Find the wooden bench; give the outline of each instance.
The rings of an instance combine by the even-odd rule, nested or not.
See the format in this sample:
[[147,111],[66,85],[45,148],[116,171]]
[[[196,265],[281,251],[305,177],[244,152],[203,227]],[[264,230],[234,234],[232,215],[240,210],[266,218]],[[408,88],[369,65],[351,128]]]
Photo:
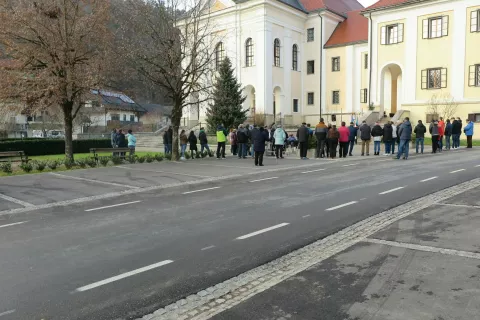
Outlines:
[[[0,162],[17,162],[28,163],[29,160],[27,155],[26,155],[24,151],[7,151],[5,152],[0,152]],[[7,159],[2,159],[2,158],[6,158]]]
[[117,155],[120,157],[125,158],[125,154],[124,156],[121,156],[121,153],[125,153],[130,152],[130,149],[128,148],[91,148],[89,152],[94,154],[94,158],[98,164],[99,159],[98,154],[99,153],[105,152],[112,153],[112,155]]

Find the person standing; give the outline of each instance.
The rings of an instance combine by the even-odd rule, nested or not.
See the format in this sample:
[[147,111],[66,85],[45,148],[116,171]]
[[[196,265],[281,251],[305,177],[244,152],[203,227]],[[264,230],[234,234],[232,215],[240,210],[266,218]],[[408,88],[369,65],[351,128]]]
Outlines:
[[247,134],[243,124],[240,124],[238,128],[237,134],[238,154],[238,158],[241,159],[241,158],[245,159],[246,157],[247,152],[246,148],[246,144],[248,140]]
[[168,150],[168,131],[166,130],[163,135],[163,142],[164,148],[164,152],[166,155],[169,151]]
[[353,156],[352,152],[357,139],[358,129],[354,124],[353,122],[350,122],[349,131],[349,156]]
[[451,148],[450,139],[452,135],[452,125],[450,119],[448,119],[446,120],[445,131],[445,150],[450,150]]
[[185,130],[182,130],[179,137],[180,141],[181,151],[181,155],[180,160],[186,160],[185,155],[186,147],[187,149],[188,138],[186,134]]
[[[118,148],[127,148],[128,146],[125,136],[122,129],[121,128],[118,132]],[[124,152],[120,152],[120,157],[124,158],[126,153]]]
[[383,130],[380,125],[379,122],[376,122],[374,127],[372,129],[371,134],[373,138],[374,142],[374,155],[379,156],[380,154],[381,145],[381,141],[383,133]]
[[335,159],[336,157],[336,151],[340,135],[338,130],[336,129],[336,125],[332,125],[332,127],[333,128],[329,129],[327,136],[329,147],[330,153],[330,157],[331,159]]
[[439,146],[438,150],[441,152],[442,152],[443,146],[443,138],[445,130],[445,123],[442,116],[441,118],[440,116],[440,120],[438,121],[439,135],[439,143],[438,141]]
[[403,123],[400,127],[398,133],[399,138],[400,136],[400,142],[398,150],[397,159],[400,159],[403,153],[404,155],[403,159],[406,160],[408,159],[409,151],[409,144],[411,139],[412,131],[412,127],[408,117],[406,117]]
[[346,127],[346,123],[345,122],[341,122],[341,126],[338,130],[339,135],[339,139],[338,140],[340,145],[339,152],[339,157],[342,158],[346,158],[347,156],[348,149],[349,143],[350,129]]
[[391,122],[392,126],[392,139],[393,137],[391,144],[391,155],[394,155],[395,153],[395,147],[396,143],[398,146],[397,138],[398,140],[398,127],[393,121]]
[[472,148],[472,137],[474,133],[474,126],[473,122],[468,119],[466,120],[467,124],[464,129],[464,132],[467,138],[467,148]]
[[315,130],[315,136],[317,141],[315,158],[323,158],[325,155],[325,145],[327,137],[328,129],[324,122],[324,118],[321,118],[319,123],[316,125]]
[[425,153],[424,152],[424,140],[426,131],[426,127],[423,125],[422,120],[418,120],[418,123],[414,130],[414,132],[416,136],[415,147],[416,145],[416,154],[420,153],[419,152],[419,145],[421,148],[421,154]]
[[[257,125],[253,125],[253,128],[251,128],[250,133],[250,140],[251,154],[252,160],[254,157],[254,146],[255,138],[258,134],[259,132],[259,128]],[[249,149],[250,151],[250,148]]]
[[273,137],[275,145],[275,154],[277,159],[281,158],[281,159],[285,158],[283,156],[283,147],[285,143],[286,138],[286,134],[281,125],[278,125],[273,135]]
[[454,150],[458,149],[459,145],[459,137],[461,133],[461,125],[457,119],[453,118],[451,119],[452,123],[452,149]]
[[390,121],[386,123],[383,129],[383,139],[385,146],[385,156],[390,155],[391,151],[391,147],[393,139],[393,130],[391,122]]
[[169,152],[170,153],[172,153],[173,139],[173,130],[171,126],[170,126],[167,131],[168,133],[167,137],[167,141]]
[[190,147],[191,158],[194,159],[194,150],[195,152],[195,156],[199,157],[197,146],[197,138],[193,130],[191,130],[189,136],[188,135],[188,140]]
[[129,155],[132,156],[135,154],[136,140],[137,142],[135,135],[134,137],[133,133],[131,129],[129,129],[127,135],[126,134],[128,148],[130,149]]
[[369,127],[364,119],[359,129],[360,131],[360,137],[362,141],[362,147],[361,156],[364,156],[366,150],[366,155],[369,156],[369,146],[371,138],[371,130],[370,125]]
[[[117,129],[114,128],[112,131],[111,136],[111,142],[112,148],[118,148],[118,134]],[[113,156],[118,156],[118,154],[117,152],[113,152]]]
[[225,154],[225,148],[226,138],[228,134],[228,131],[222,126],[224,125],[219,125],[218,124],[216,133],[217,137],[217,159],[226,159]]
[[203,155],[204,150],[207,150],[209,156],[211,156],[210,150],[206,133],[204,128],[202,126],[200,129],[199,135],[199,139],[201,146],[201,152]]
[[437,121],[434,121],[434,122],[430,124],[429,131],[431,135],[432,139],[432,153],[436,153],[438,148],[439,130]]
[[255,156],[255,166],[264,166],[263,163],[263,158],[265,151],[265,144],[269,139],[269,134],[267,130],[266,130],[262,127],[260,127],[259,131],[255,134],[254,141],[254,145],[253,145]]
[[236,129],[233,129],[230,134],[231,154],[232,153],[235,157],[237,155],[237,151],[238,147],[237,142],[237,133]]
[[308,148],[309,130],[306,126],[306,123],[304,122],[301,127],[297,130],[297,136],[299,144],[300,150],[300,156],[302,160],[308,160],[307,155]]

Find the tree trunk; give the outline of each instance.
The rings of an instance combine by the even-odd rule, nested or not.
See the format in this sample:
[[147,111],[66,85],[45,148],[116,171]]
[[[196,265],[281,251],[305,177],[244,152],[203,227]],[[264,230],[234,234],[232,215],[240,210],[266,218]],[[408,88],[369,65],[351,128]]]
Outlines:
[[177,161],[180,159],[179,150],[179,129],[181,120],[182,112],[182,106],[181,101],[179,102],[175,101],[173,110],[172,111],[172,126],[173,130],[172,145],[172,161]]
[[73,120],[71,112],[71,108],[69,108],[69,106],[64,105],[63,109],[64,115],[65,140],[65,157],[70,160],[74,162],[73,149]]

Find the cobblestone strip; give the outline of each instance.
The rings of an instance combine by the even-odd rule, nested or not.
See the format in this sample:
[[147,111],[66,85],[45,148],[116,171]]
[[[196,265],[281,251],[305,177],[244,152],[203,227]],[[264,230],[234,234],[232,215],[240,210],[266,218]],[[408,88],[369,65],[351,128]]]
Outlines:
[[202,320],[207,319],[242,302],[255,295],[272,287],[282,281],[340,252],[361,241],[392,223],[439,202],[480,186],[480,179],[475,179],[409,202],[389,210],[380,213],[359,222],[338,232],[288,254],[207,289],[167,306],[141,318],[143,320]]

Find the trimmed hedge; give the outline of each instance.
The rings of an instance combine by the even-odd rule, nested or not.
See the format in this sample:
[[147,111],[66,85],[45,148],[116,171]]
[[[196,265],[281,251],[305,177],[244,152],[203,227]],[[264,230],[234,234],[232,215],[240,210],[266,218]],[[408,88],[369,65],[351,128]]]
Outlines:
[[[65,141],[61,139],[31,139],[23,140],[17,139],[19,140],[13,140],[0,141],[0,152],[9,151],[24,151],[29,156],[35,156],[55,154],[65,154]],[[73,140],[73,149],[74,153],[88,153],[91,148],[111,148],[111,139],[91,139],[89,140]]]

